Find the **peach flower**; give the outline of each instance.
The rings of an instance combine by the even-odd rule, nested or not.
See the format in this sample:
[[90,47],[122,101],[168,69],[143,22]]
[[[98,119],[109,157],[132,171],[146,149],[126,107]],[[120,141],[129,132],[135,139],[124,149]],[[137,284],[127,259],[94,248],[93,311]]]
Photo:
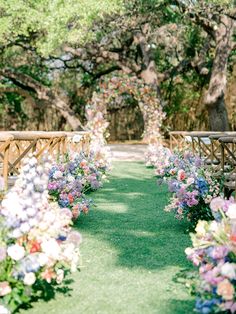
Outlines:
[[234,293],[235,291],[233,286],[228,279],[225,279],[219,283],[217,287],[217,294],[223,297],[223,299],[228,300],[232,300],[234,295]]

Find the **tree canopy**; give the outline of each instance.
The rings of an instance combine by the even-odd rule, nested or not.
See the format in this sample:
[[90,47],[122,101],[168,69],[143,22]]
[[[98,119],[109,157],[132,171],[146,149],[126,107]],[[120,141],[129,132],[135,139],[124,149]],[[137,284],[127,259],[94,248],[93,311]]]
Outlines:
[[[230,127],[225,102],[225,90],[235,62],[235,26],[236,12],[234,2],[214,0],[210,1],[160,0],[86,0],[56,0],[52,1],[48,0],[0,0],[0,17],[1,21],[0,32],[0,79],[1,103],[4,108],[11,106],[19,107],[24,101],[29,105],[52,107],[60,113],[74,130],[82,127],[82,106],[92,98],[92,92],[98,89],[100,80],[109,75],[129,75],[143,80],[156,94],[156,100],[170,118],[176,111],[184,114],[201,107],[202,112],[208,112],[210,129],[226,130]],[[19,112],[23,113],[22,107]]]

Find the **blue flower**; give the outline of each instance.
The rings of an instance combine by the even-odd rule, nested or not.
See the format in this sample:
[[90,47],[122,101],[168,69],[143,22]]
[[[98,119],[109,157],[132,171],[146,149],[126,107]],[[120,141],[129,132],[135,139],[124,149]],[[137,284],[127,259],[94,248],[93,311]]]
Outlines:
[[203,177],[199,177],[201,178],[197,178],[196,183],[196,185],[199,191],[200,195],[204,195],[208,193],[208,184]]

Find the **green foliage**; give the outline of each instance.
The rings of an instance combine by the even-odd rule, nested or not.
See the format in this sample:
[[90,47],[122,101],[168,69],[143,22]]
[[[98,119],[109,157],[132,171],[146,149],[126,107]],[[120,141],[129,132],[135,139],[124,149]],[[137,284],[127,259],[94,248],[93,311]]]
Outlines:
[[22,40],[26,42],[30,41],[34,44],[37,51],[46,56],[53,51],[57,50],[60,45],[66,42],[72,44],[81,41],[85,41],[94,35],[87,32],[88,28],[92,25],[94,19],[103,18],[105,14],[113,13],[122,9],[122,0],[68,0],[32,0],[28,1],[18,0],[0,0],[0,26],[0,45],[5,46],[9,45],[13,42]]

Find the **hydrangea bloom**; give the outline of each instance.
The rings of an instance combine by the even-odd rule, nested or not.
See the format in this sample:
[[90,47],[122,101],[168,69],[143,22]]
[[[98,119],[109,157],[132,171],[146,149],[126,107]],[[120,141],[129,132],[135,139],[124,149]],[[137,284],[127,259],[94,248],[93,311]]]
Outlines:
[[[0,234],[0,266],[1,270],[0,279],[0,308],[13,311],[24,302],[29,302],[33,292],[44,281],[52,285],[63,281],[64,273],[71,271],[77,270],[79,259],[79,246],[81,242],[81,237],[79,233],[71,229],[72,221],[72,212],[66,208],[61,208],[55,203],[50,203],[47,190],[48,180],[48,172],[51,164],[46,160],[44,160],[44,166],[37,164],[37,161],[33,156],[25,161],[19,177],[11,191],[7,194],[1,205],[0,210],[1,233]],[[33,286],[35,289],[28,289]]]

